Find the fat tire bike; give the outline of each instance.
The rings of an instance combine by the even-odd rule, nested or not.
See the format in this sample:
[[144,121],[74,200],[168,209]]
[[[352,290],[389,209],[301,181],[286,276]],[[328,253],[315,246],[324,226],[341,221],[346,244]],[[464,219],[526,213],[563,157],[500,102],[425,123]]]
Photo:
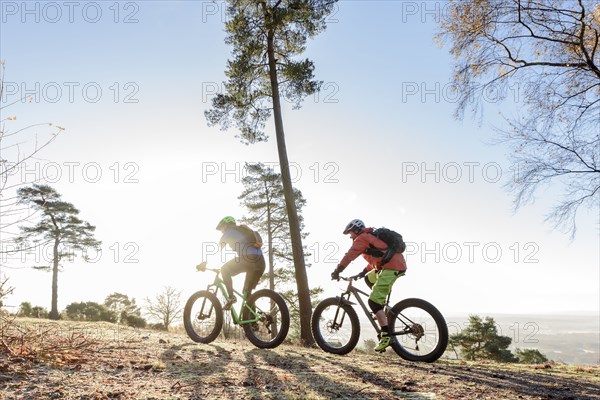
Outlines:
[[[289,310],[282,296],[270,289],[260,289],[246,298],[246,295],[234,290],[235,294],[242,299],[238,312],[232,306],[230,310],[233,322],[243,328],[246,337],[254,345],[259,348],[274,348],[281,344],[285,339],[289,330],[290,320]],[[205,289],[192,294],[186,303],[183,314],[184,326],[188,335],[193,341],[206,344],[215,340],[220,333],[224,322],[223,306],[216,295],[220,292],[226,299],[227,293],[218,269],[206,268],[206,262],[197,266],[198,271],[210,271],[215,273],[215,280]]]
[[[402,358],[409,361],[434,362],[442,356],[446,349],[448,342],[448,329],[444,317],[432,304],[422,299],[412,298],[401,300],[392,307],[388,306],[390,295],[388,295],[384,309],[387,317],[389,329],[391,333],[391,347]],[[320,348],[327,352],[340,355],[346,354],[353,350],[358,342],[360,334],[360,324],[358,316],[354,308],[355,303],[350,301],[351,294],[353,295],[378,334],[382,332],[373,313],[366,306],[362,296],[368,297],[368,294],[353,286],[353,282],[361,277],[361,274],[349,277],[339,277],[349,283],[343,295],[322,300],[316,307],[312,316],[312,331],[314,339]]]

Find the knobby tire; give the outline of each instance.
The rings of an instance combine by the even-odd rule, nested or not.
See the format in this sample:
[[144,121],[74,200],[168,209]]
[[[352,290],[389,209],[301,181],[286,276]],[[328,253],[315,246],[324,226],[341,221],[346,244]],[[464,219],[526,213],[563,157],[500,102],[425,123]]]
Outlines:
[[[209,291],[203,290],[195,293],[189,298],[185,306],[183,317],[185,329],[188,335],[193,341],[201,343],[209,343],[213,341],[218,337],[223,325],[223,312],[222,307],[216,295]],[[201,312],[203,302],[205,306]]]
[[[340,298],[328,298],[319,303],[313,312],[311,324],[314,339],[320,348],[329,353],[341,355],[347,354],[354,349],[358,342],[360,334],[360,324],[357,313],[351,305],[341,302]],[[336,310],[338,318],[334,321]]]

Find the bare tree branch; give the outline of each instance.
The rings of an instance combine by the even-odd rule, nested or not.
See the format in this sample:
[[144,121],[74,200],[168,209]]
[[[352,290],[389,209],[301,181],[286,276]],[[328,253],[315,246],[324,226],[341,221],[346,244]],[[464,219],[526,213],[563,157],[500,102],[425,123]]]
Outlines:
[[438,38],[451,44],[450,53],[456,57],[454,79],[459,95],[455,117],[463,118],[466,109],[471,106],[474,116],[482,111],[481,95],[492,85],[500,85],[506,94],[509,83],[515,82],[522,88],[527,88],[519,99],[521,114],[514,118],[505,118],[508,128],[498,128],[499,142],[511,147],[513,151],[510,160],[516,173],[515,179],[507,184],[507,188],[515,193],[515,210],[533,200],[535,192],[542,185],[557,185],[563,188],[563,194],[547,217],[547,221],[553,221],[556,227],[569,232],[573,239],[576,229],[575,219],[581,206],[593,208],[598,206],[600,195],[598,188],[600,180],[600,62],[596,57],[600,33],[600,4],[590,0],[556,0],[552,1],[520,0],[463,0],[452,1],[449,18],[441,22]]

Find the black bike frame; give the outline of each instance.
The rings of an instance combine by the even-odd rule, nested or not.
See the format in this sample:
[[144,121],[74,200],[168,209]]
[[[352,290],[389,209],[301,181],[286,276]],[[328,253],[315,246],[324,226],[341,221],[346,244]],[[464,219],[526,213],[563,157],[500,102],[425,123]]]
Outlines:
[[[341,302],[352,306],[356,304],[349,300],[351,294],[354,296],[363,310],[363,311],[378,334],[381,333],[381,329],[372,312],[365,304],[360,295],[362,295],[368,298],[369,294],[361,290],[354,287],[352,283],[354,279],[350,278],[343,278],[344,280],[348,280],[348,287],[344,293],[340,296],[336,296]],[[410,328],[407,332],[406,328],[410,325],[404,320],[408,320],[411,324],[415,323],[401,313],[396,316],[403,318],[399,320],[405,325],[405,329],[401,331],[395,331],[390,334],[393,336],[398,336],[410,333]],[[391,290],[388,295],[384,306],[384,310],[389,309],[389,301],[391,294]],[[338,315],[340,308],[337,309],[334,321],[337,321]],[[343,317],[339,324],[343,325]]]
[[[351,278],[348,282],[348,287],[344,293],[340,296],[335,296],[340,299],[340,302],[352,305],[356,304],[349,300],[351,293],[355,297],[367,317],[378,334],[381,332],[381,329],[376,321],[376,318],[372,315],[372,311],[368,308],[360,295],[362,294],[364,296],[369,297],[369,294],[361,290],[354,287],[352,283],[353,281]],[[387,307],[391,293],[391,290],[387,298],[385,307]],[[339,309],[338,309],[334,320],[337,320]],[[343,322],[343,318],[340,322],[340,326]]]

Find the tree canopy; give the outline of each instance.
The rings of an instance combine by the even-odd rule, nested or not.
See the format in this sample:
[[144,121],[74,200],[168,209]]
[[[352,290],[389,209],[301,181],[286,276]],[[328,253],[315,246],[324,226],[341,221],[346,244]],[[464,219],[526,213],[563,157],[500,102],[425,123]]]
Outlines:
[[469,316],[469,325],[461,332],[450,337],[450,343],[454,346],[459,347],[461,355],[467,360],[491,360],[501,362],[513,362],[517,360],[508,348],[513,340],[509,337],[499,335],[496,324],[493,318],[487,317],[484,319],[475,315]]
[[[318,91],[322,82],[314,79],[314,63],[308,59],[296,59],[300,54],[304,52],[308,38],[314,37],[326,28],[325,19],[332,11],[335,1],[317,0],[261,0],[228,0],[226,29],[227,33],[226,43],[233,47],[232,59],[228,61],[226,73],[228,80],[224,85],[225,91],[212,99],[212,109],[206,111],[205,115],[210,125],[220,125],[224,130],[234,126],[239,130],[239,139],[247,144],[268,140],[264,130],[266,122],[272,115],[274,95],[271,74],[276,72],[278,78],[277,82],[278,94],[298,108],[305,97]],[[270,60],[268,50],[271,45],[276,59]],[[275,72],[270,64],[271,60],[274,64]]]
[[47,185],[32,184],[32,186],[20,188],[18,192],[19,202],[28,206],[35,212],[36,217],[26,219],[34,225],[26,225],[20,226],[20,236],[16,239],[18,243],[25,243],[25,247],[30,246],[40,246],[46,244],[52,244],[52,265],[38,265],[33,268],[49,271],[52,271],[52,293],[50,319],[58,319],[59,315],[57,306],[58,290],[58,276],[61,261],[66,258],[73,258],[79,253],[84,260],[88,260],[87,250],[91,248],[97,249],[101,243],[94,236],[95,227],[78,217],[79,211],[73,204],[63,201],[61,195],[54,189]]
[[575,217],[580,206],[597,207],[600,201],[600,4],[592,0],[456,0],[451,3],[448,16],[441,21],[439,39],[450,44],[450,52],[456,58],[453,80],[459,95],[456,117],[463,118],[467,109],[478,115],[482,110],[485,92],[492,89],[504,100],[513,92],[520,111],[513,117],[505,117],[506,126],[498,129],[500,141],[509,145],[513,151],[510,157],[516,177],[506,185],[515,193],[515,208],[534,200],[534,194],[541,185],[557,182],[564,188],[564,193],[547,216],[556,226],[570,232],[573,238],[576,231]]

